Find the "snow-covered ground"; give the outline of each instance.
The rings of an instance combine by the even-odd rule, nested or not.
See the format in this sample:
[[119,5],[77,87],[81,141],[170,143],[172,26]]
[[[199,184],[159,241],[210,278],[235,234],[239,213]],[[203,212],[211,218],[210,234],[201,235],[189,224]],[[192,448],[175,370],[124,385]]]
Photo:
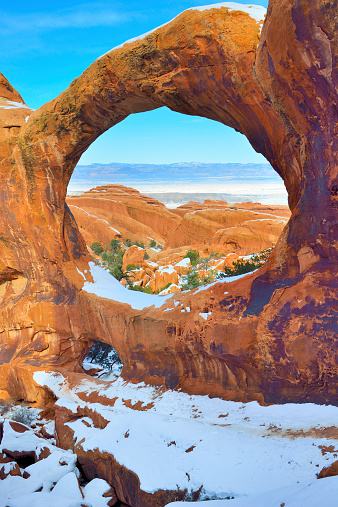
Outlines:
[[[312,481],[308,481],[281,488],[261,494],[229,500],[225,500],[207,501],[202,503],[200,507],[337,507],[338,503],[337,497],[338,491],[338,476]],[[190,503],[182,502],[172,502],[166,506],[177,507],[182,506],[189,507]]]
[[[108,423],[104,429],[95,428],[88,416],[66,424],[75,432],[76,441],[81,443],[84,450],[97,449],[113,454],[117,461],[138,475],[142,490],[151,493],[160,489],[167,490],[187,489],[188,493],[192,493],[202,487],[201,499],[218,499],[235,498],[231,501],[213,502],[212,506],[243,507],[279,507],[284,502],[287,507],[293,505],[301,506],[338,505],[329,501],[331,497],[336,500],[338,492],[338,481],[334,478],[317,480],[317,473],[338,458],[338,407],[309,404],[291,404],[262,407],[257,402],[245,403],[231,402],[205,396],[190,396],[182,392],[162,390],[142,384],[130,384],[119,378],[111,383],[83,377],[76,388],[71,388],[66,378],[56,373],[39,372],[34,375],[36,383],[50,388],[58,399],[57,404],[77,413],[78,408],[88,406],[82,399],[81,393],[96,393],[98,401],[102,397],[116,401],[109,406],[99,402],[90,404],[90,408],[101,414]],[[317,501],[322,494],[325,499],[324,503]]]
[[[24,455],[35,454],[37,461],[22,468],[14,460],[10,462],[0,463],[0,474],[7,476],[0,481],[0,507],[107,507],[111,498],[102,497],[112,488],[107,482],[101,479],[94,479],[81,488],[78,481],[80,473],[76,466],[77,456],[70,451],[60,449],[45,439],[39,438],[29,427],[17,429],[8,418],[3,423],[3,434],[0,446],[0,458],[4,451],[8,457],[18,452]],[[6,475],[13,471],[18,475]]]
[[[106,271],[102,268],[98,266],[93,262],[89,262],[90,270],[93,280],[94,281],[85,281],[83,288],[86,292],[95,294],[101,297],[112,299],[119,302],[129,304],[133,309],[141,310],[147,307],[154,305],[156,308],[161,307],[169,296],[162,296],[147,294],[140,292],[130,291]],[[81,273],[84,279],[86,279],[85,274]]]

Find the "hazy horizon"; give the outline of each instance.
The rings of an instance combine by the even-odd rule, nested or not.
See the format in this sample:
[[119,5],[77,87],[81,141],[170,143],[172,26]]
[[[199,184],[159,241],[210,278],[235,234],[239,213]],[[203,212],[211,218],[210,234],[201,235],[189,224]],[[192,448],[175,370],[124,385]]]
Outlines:
[[266,204],[287,205],[287,193],[283,181],[267,162],[258,164],[225,163],[179,162],[171,164],[130,164],[123,162],[112,162],[105,164],[95,163],[88,165],[80,165],[76,167],[68,188],[68,194],[84,192],[101,185],[116,184],[134,188],[142,193],[158,199],[168,207],[176,207],[192,200],[201,201],[203,197],[225,200],[229,202],[239,202],[252,201]]

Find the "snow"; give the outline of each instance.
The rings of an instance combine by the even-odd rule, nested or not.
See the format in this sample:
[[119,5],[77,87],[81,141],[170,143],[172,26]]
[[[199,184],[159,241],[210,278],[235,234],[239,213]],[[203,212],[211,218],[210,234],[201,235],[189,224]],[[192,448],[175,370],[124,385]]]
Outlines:
[[5,109],[13,109],[24,108],[32,110],[30,107],[23,103],[21,103],[14,101],[6,100],[5,106],[4,104],[0,104],[0,108]]
[[186,267],[188,268],[191,264],[190,258],[184,258],[175,265],[178,267]]
[[[28,453],[35,453],[39,457],[39,449],[48,447],[50,455],[26,467],[27,479],[20,476],[9,476],[0,481],[0,507],[107,507],[110,499],[102,496],[110,490],[110,486],[106,481],[99,479],[91,480],[83,489],[82,495],[78,480],[80,473],[76,466],[77,456],[71,451],[59,449],[55,445],[51,445],[48,441],[35,435],[31,429],[26,426],[26,431],[20,433],[15,431],[12,427],[9,420],[5,419],[3,425],[4,434],[0,447],[0,453],[4,450],[10,453],[20,449]],[[5,464],[6,473],[14,466],[16,461]]]
[[[202,507],[278,507],[282,506],[289,507],[318,507],[322,506],[329,507],[337,507],[338,483],[338,476],[317,480],[304,482],[257,495],[230,500],[204,501]],[[166,505],[168,507],[191,506],[191,503],[181,502],[173,502]]]
[[[202,396],[191,396],[182,392],[161,389],[143,384],[130,384],[119,378],[113,382],[103,382],[93,379],[84,380],[75,387],[69,384],[66,377],[57,373],[37,372],[33,375],[35,382],[52,390],[58,399],[56,405],[65,407],[77,416],[76,420],[66,423],[74,433],[76,441],[86,451],[97,448],[112,454],[119,463],[138,475],[142,490],[152,493],[160,489],[167,490],[187,489],[189,494],[202,487],[202,499],[235,497],[234,507],[239,507],[245,496],[262,495],[279,488],[290,488],[292,495],[302,494],[299,484],[316,484],[316,475],[322,467],[330,465],[336,458],[332,452],[322,453],[322,446],[332,446],[336,451],[338,440],[325,437],[325,428],[336,426],[338,418],[338,407],[309,404],[293,404],[261,406],[256,402],[240,403]],[[88,406],[80,393],[94,393],[105,398],[105,403],[91,403],[90,409],[101,414],[109,422],[104,429],[95,428],[90,417],[78,417],[78,408]],[[253,501],[242,506],[263,507],[264,503]],[[130,408],[138,402],[142,409]],[[280,504],[266,503],[271,507]],[[316,505],[327,505],[321,502]],[[334,488],[338,492],[337,483]]]
[[97,478],[91,481],[83,488],[84,496],[85,501],[92,504],[95,507],[107,507],[110,500],[110,498],[103,498],[103,495],[110,490],[110,485],[105,481],[101,479]]
[[[258,22],[264,21],[267,12],[265,8],[261,6],[257,5],[244,5],[239,3],[231,2],[222,2],[224,3],[210,4],[212,5],[192,7],[182,12],[185,12],[191,10],[197,10],[201,11],[215,8],[218,9],[224,7],[228,8],[230,12],[231,11],[237,11],[246,12],[250,17],[254,19]],[[99,59],[105,56],[114,50],[122,48],[124,45],[144,39],[159,29],[171,23],[178,16],[165,23],[139,36],[129,39],[121,44],[114,47],[100,57]]]
[[176,273],[176,271],[172,265],[164,265],[166,266],[161,266],[158,268],[158,272],[162,274],[164,273],[171,274]]
[[188,10],[200,10],[198,11],[208,10],[214,8],[219,8],[224,7],[229,9],[229,11],[239,11],[247,13],[250,17],[254,19],[258,22],[264,21],[266,15],[267,9],[259,5],[244,5],[239,3],[231,2],[225,2],[203,6],[193,7]]
[[120,231],[119,231],[111,226],[108,221],[107,221],[96,216],[91,214],[85,210],[77,206],[70,204],[69,203],[69,207],[72,207],[78,209],[83,212],[87,214],[89,216],[99,221],[103,222],[107,224],[110,230],[112,230],[118,234],[121,235]]
[[245,221],[244,223],[246,224],[250,222],[256,222],[269,221],[273,221],[279,223],[287,223],[288,221],[287,219],[275,218],[274,218],[273,214],[272,216],[271,214],[272,218],[258,219],[254,219]]
[[2,449],[14,449],[20,452],[27,452],[34,448],[38,458],[43,448],[53,449],[53,446],[47,440],[43,440],[36,436],[33,432],[29,431],[29,429],[27,426],[27,431],[22,433],[18,433],[13,430],[8,419],[4,420],[4,435],[0,447],[0,453]]
[[102,268],[98,266],[93,262],[89,262],[90,269],[94,282],[86,281],[83,286],[82,290],[96,295],[100,297],[106,298],[130,305],[133,309],[140,310],[153,306],[157,308],[161,307],[169,296],[163,296],[153,295],[141,292],[133,291],[128,290],[113,277]]
[[200,316],[205,320],[207,320],[208,316],[209,316],[213,313],[211,312],[207,312],[205,313],[199,313]]

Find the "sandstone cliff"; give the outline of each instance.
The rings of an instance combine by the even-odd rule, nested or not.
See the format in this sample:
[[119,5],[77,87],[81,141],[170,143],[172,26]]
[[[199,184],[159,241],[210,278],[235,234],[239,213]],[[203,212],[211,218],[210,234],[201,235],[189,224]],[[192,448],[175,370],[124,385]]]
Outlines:
[[[31,373],[39,368],[80,369],[80,360],[94,339],[106,340],[116,348],[124,362],[123,376],[199,393],[215,394],[229,398],[279,402],[288,400],[336,403],[337,366],[336,362],[338,193],[337,168],[337,58],[336,3],[324,1],[271,0],[262,31],[260,23],[246,12],[224,7],[185,11],[173,21],[138,40],[129,42],[98,59],[57,98],[32,113],[6,79],[1,76],[0,131],[1,208],[0,221],[1,389],[8,390],[15,399],[51,400],[50,393],[33,382]],[[132,301],[114,285],[110,291],[102,285],[100,277],[87,254],[86,245],[65,201],[67,186],[73,170],[82,153],[99,135],[131,114],[164,106],[185,114],[204,116],[232,127],[246,136],[255,150],[263,154],[286,183],[292,215],[268,263],[257,272],[237,280],[178,295],[159,303],[153,296],[138,295],[144,299]],[[216,236],[215,241],[239,241],[247,232],[239,229],[234,238]],[[152,212],[146,206],[142,215],[146,227],[151,226]]]

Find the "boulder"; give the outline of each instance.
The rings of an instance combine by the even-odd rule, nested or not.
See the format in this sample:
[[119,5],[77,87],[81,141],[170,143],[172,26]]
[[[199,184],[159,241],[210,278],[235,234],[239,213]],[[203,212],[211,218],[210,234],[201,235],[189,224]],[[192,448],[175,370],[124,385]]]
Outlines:
[[318,475],[318,479],[329,477],[336,476],[338,475],[338,461],[335,461],[327,467],[323,467],[321,471],[320,471]]
[[142,248],[135,245],[130,247],[129,247],[126,251],[123,257],[123,262],[122,269],[125,270],[127,266],[132,264],[136,266],[140,266],[143,262],[145,255],[145,250]]
[[171,264],[166,266],[162,266],[157,269],[154,273],[154,277],[148,283],[149,287],[151,288],[153,292],[157,291],[161,291],[169,284],[178,284],[179,280],[179,276],[176,270]]

